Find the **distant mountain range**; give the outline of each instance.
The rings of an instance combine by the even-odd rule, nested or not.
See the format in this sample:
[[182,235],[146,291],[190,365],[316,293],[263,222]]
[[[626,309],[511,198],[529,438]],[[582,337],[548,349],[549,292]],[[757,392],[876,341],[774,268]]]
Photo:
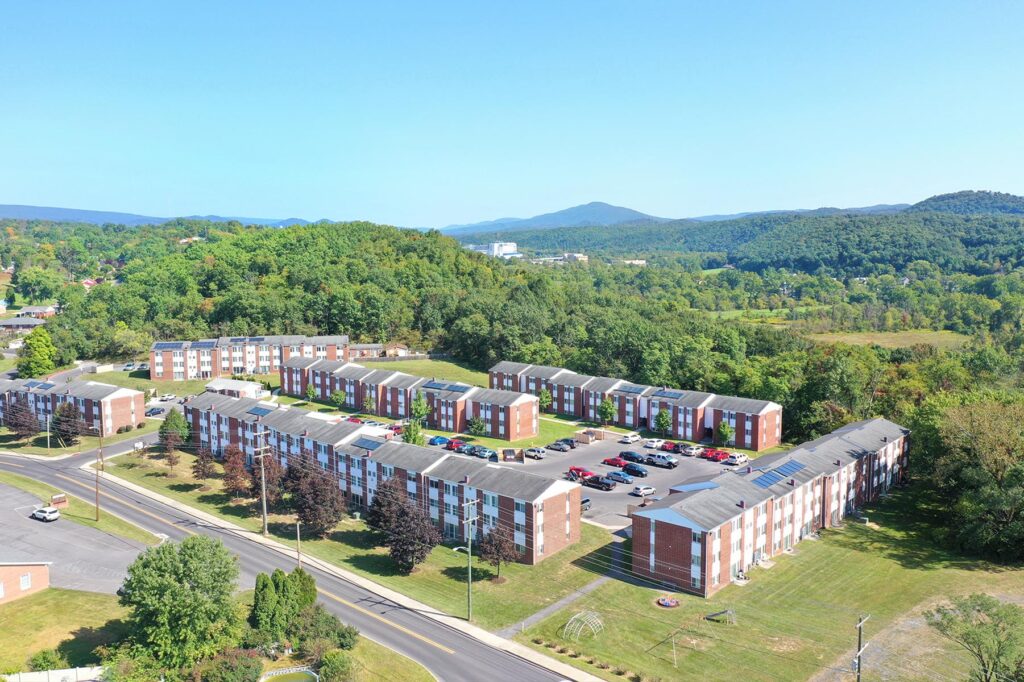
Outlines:
[[[157,225],[176,219],[149,216],[127,213],[64,208],[21,205],[0,205],[0,218],[9,218],[27,220],[43,220],[61,222],[78,222],[94,224],[120,224],[132,226],[145,225]],[[276,219],[192,215],[184,218],[217,222],[236,221],[245,224],[281,227],[299,224],[309,224],[309,221],[296,218]]]
[[451,225],[440,229],[446,234],[453,236],[461,234],[488,231],[514,232],[522,230],[585,226],[600,226],[633,223],[653,224],[671,220],[652,216],[629,208],[616,206],[601,202],[591,202],[585,204],[524,219],[514,218],[505,218],[477,223],[460,225]]

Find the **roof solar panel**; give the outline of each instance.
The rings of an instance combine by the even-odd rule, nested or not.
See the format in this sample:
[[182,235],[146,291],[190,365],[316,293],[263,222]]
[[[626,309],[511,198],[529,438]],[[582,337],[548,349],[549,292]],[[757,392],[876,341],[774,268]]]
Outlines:
[[170,350],[181,349],[185,345],[181,342],[159,342],[154,345],[154,350]]
[[48,383],[42,383],[38,385],[39,388],[43,390],[48,390],[54,387],[57,384],[46,382]]
[[36,387],[41,385],[41,382],[30,380],[31,381],[27,381],[25,385],[29,388],[36,388]]
[[367,450],[372,451],[383,445],[383,443],[366,437],[360,437],[353,442],[353,446]]
[[805,468],[805,464],[791,459],[790,461],[776,468],[775,471],[784,476],[790,476]]
[[466,392],[473,387],[466,385],[455,384],[451,384],[447,386],[448,390],[455,392],[462,393]]
[[210,341],[199,341],[191,343],[191,347],[195,349],[207,349],[216,347],[216,341]]
[[432,381],[424,384],[424,389],[443,390],[446,388],[446,384],[440,382]]
[[752,483],[757,486],[763,488],[767,488],[783,480],[784,477],[776,471],[770,471],[754,479]]
[[247,411],[247,414],[251,414],[257,416],[263,416],[273,411],[273,408],[263,407],[254,407]]
[[661,397],[673,400],[681,398],[686,394],[682,391],[664,390],[659,390],[652,395],[655,397]]
[[616,391],[630,394],[637,394],[642,393],[646,388],[641,386],[628,385],[621,387]]
[[234,337],[229,339],[230,342],[235,343],[244,342],[246,341],[246,337]]
[[251,337],[250,336],[249,341],[254,342],[261,342],[265,340],[265,337]]

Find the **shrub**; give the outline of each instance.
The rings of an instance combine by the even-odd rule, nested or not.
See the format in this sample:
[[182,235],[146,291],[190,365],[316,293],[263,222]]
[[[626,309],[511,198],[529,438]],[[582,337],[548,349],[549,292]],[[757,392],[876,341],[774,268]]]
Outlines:
[[69,664],[66,658],[55,649],[49,649],[38,652],[28,659],[28,665],[31,671],[44,671],[68,668]]
[[145,428],[146,425],[145,422],[140,422],[142,423],[137,424],[136,428],[141,430],[141,429]]
[[319,672],[321,682],[346,682],[351,679],[352,673],[352,662],[348,655],[342,650],[333,650],[326,653],[323,657],[321,666]]
[[341,623],[336,616],[330,613],[320,604],[314,604],[304,608],[289,625],[287,635],[298,642],[300,647],[304,649],[306,641],[325,640],[331,643],[330,648],[350,649],[354,647],[358,639],[359,634],[358,629]]
[[263,663],[258,653],[251,650],[230,649],[196,666],[192,673],[193,679],[205,682],[258,682],[263,670]]

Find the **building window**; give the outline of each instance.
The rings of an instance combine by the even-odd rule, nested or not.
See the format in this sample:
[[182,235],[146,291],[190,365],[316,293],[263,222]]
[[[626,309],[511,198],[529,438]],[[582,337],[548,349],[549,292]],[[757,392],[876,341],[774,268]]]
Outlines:
[[430,480],[429,483],[430,488],[436,490],[439,488],[439,482],[436,480]]
[[32,578],[31,573],[27,573],[20,576],[20,589],[23,591],[29,590],[32,585]]
[[413,472],[409,471],[408,473],[407,471],[407,481],[410,482],[415,482],[416,480],[416,476],[415,472]]
[[490,493],[484,492],[484,502],[485,506],[498,507],[498,495],[494,493]]
[[526,509],[526,504],[524,501],[516,500],[515,502],[514,511],[519,512],[525,513]]

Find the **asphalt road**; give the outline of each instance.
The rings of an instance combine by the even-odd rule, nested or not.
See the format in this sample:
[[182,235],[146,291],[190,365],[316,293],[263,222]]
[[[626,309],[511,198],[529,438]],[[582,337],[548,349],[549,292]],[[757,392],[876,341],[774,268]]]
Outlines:
[[[489,646],[462,632],[316,568],[306,565],[317,581],[325,607],[372,639],[421,663],[443,682],[524,682],[558,680],[562,677],[526,660]],[[294,567],[294,559],[223,528],[210,526],[189,514],[159,503],[112,482],[102,481],[102,507],[155,533],[163,533],[173,540],[180,540],[192,534],[202,534],[218,538],[238,557],[242,574],[241,588],[253,588],[255,574],[281,568],[287,571]],[[43,461],[0,455],[0,467],[40,480],[87,499],[92,499],[94,478],[77,467],[95,457],[91,452],[58,461]],[[106,450],[110,454],[131,449],[132,443],[118,443]]]
[[144,548],[142,544],[64,520],[49,523],[30,518],[30,513],[46,504],[33,495],[16,488],[0,484],[0,561],[26,559],[50,561],[50,584],[56,587],[113,594],[122,583],[128,566]]

